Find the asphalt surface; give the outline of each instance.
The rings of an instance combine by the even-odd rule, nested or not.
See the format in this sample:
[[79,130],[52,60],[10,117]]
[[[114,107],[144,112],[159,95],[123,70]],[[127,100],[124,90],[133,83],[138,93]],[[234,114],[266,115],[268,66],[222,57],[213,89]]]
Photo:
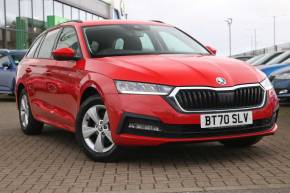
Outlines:
[[20,131],[17,111],[15,105],[14,98],[1,95],[0,100],[0,193],[17,192],[25,193],[52,192],[74,192],[129,193],[186,193],[196,192],[217,193],[290,193],[290,105],[281,105],[279,120],[279,131],[273,136],[266,137],[255,146],[247,149],[234,149],[226,148],[216,142],[209,143],[189,144],[170,145],[153,148],[139,148],[129,149],[123,160],[116,163],[102,163],[94,162],[87,158],[79,148],[73,134],[52,127],[46,126],[43,133],[37,136],[26,136]]

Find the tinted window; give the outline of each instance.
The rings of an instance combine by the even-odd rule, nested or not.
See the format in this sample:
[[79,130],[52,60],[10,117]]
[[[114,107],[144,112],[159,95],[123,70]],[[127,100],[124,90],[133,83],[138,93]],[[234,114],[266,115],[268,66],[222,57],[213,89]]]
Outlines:
[[77,54],[77,56],[80,56],[80,49],[76,32],[74,29],[75,28],[67,27],[65,28],[64,28],[60,36],[59,41],[57,45],[57,48],[72,48]]
[[43,37],[42,35],[41,37],[40,37],[34,42],[29,51],[27,55],[28,58],[33,58],[38,46],[41,41]]
[[1,57],[0,60],[0,68],[3,68],[3,63],[9,63],[10,65],[10,61],[9,56],[3,56],[5,57]]
[[49,58],[51,57],[51,53],[53,49],[54,44],[57,36],[60,30],[58,29],[56,30],[55,30],[48,32],[42,44],[38,54],[38,58]]

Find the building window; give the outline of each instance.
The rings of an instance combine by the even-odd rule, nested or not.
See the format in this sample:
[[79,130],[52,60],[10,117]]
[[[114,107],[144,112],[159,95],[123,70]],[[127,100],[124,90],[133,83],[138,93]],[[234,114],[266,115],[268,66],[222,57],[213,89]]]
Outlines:
[[5,22],[4,17],[5,19],[4,14],[4,0],[0,0],[0,27],[4,27],[5,26]]
[[[52,16],[53,14],[53,1],[51,0],[44,0],[44,8],[45,6],[44,13],[44,20],[47,21],[47,16]],[[38,1],[40,0],[36,0]]]
[[0,28],[0,48],[5,48],[4,40],[4,36],[5,30]]
[[72,19],[75,20],[79,20],[79,10],[75,8],[72,7]]
[[113,19],[120,19],[120,15],[118,10],[116,9],[114,9],[113,14]]
[[92,15],[92,14],[87,12],[86,15],[86,20],[93,20]]
[[71,20],[71,7],[67,5],[63,5],[64,14],[64,18],[65,18],[69,20]]
[[97,15],[93,15],[93,20],[99,20],[99,17]]
[[54,15],[56,16],[63,17],[63,4],[58,2],[54,1]]
[[16,28],[16,17],[20,16],[19,15],[19,1],[17,0],[9,0],[9,3],[7,0],[6,7],[6,27],[11,28]]
[[35,20],[44,21],[43,8],[43,1],[41,0],[33,0],[33,17]]
[[10,49],[15,49],[16,47],[16,32],[13,30],[5,30],[6,34],[5,32],[5,48]]
[[86,12],[81,10],[80,11],[80,20],[85,21],[86,19]]
[[[32,8],[31,0],[20,0],[20,17],[22,17],[31,18],[32,16],[32,12],[31,8]],[[6,2],[9,3],[11,2]]]

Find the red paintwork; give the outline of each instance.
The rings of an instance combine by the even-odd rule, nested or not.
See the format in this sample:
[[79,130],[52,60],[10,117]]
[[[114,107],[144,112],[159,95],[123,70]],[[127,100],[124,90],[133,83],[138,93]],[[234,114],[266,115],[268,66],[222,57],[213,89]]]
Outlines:
[[[165,123],[172,124],[199,124],[200,114],[184,114],[176,112],[162,97],[151,95],[134,95],[118,94],[113,80],[125,80],[145,82],[175,86],[201,86],[222,87],[216,83],[216,77],[221,76],[227,80],[226,86],[231,86],[249,83],[257,83],[263,80],[265,77],[262,73],[258,73],[255,68],[241,61],[213,56],[191,55],[151,55],[125,56],[98,58],[90,58],[84,38],[82,34],[82,27],[90,25],[121,24],[119,23],[134,24],[168,25],[154,22],[124,21],[109,21],[105,21],[74,23],[67,23],[59,26],[74,26],[78,34],[83,57],[83,59],[76,61],[58,61],[50,59],[32,59],[24,58],[21,63],[18,69],[16,92],[20,84],[24,85],[29,97],[32,113],[36,119],[59,128],[63,128],[74,133],[76,116],[79,110],[81,97],[86,89],[90,87],[96,89],[103,99],[108,110],[112,133],[115,143],[123,145],[157,145],[169,142],[208,141],[258,135],[266,135],[273,134],[277,128],[276,124],[270,131],[242,135],[221,137],[176,139],[144,137],[123,134],[119,135],[115,132],[123,113],[127,112],[157,117]],[[266,105],[260,109],[253,110],[253,120],[271,117],[274,111],[278,106],[278,100],[274,91],[269,91]],[[30,73],[26,72],[27,67],[31,69]]]
[[61,48],[54,50],[52,53],[53,56],[57,58],[68,58],[70,59],[74,57],[75,55],[75,51],[73,49],[69,48]]
[[214,55],[216,55],[217,51],[216,49],[210,46],[206,46],[207,49]]

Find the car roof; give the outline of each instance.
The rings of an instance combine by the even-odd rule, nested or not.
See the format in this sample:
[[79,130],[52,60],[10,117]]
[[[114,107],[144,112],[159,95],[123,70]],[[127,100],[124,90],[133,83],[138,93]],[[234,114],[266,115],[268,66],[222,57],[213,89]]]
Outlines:
[[22,50],[18,50],[14,49],[11,50],[7,49],[0,49],[0,53],[3,54],[7,55],[12,54],[24,54],[28,51],[23,49]]
[[83,26],[87,26],[104,25],[120,25],[124,24],[139,25],[152,25],[169,26],[173,26],[159,21],[154,20],[150,21],[132,20],[105,20],[87,21],[74,20],[72,21],[68,21],[60,24],[57,26],[75,25],[83,27]]

